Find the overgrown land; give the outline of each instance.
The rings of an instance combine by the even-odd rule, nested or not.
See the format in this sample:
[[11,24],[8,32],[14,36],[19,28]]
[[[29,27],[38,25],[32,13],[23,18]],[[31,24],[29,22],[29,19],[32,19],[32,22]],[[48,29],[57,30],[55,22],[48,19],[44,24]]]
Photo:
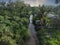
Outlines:
[[[39,40],[40,45],[60,45],[60,5],[56,6],[57,7],[53,6],[44,6],[44,4],[41,8],[40,6],[38,7],[32,7],[29,5],[22,3],[24,2],[20,2],[18,1],[14,2],[8,1],[10,2],[6,4],[6,2],[0,2],[0,45],[28,45],[25,43],[27,43],[30,37],[29,34],[28,25],[29,27],[29,18],[31,14],[34,16],[33,19],[33,23],[35,27],[35,29],[37,33],[38,34],[36,34]],[[48,14],[53,14],[54,16],[50,17],[52,16],[48,16]]]

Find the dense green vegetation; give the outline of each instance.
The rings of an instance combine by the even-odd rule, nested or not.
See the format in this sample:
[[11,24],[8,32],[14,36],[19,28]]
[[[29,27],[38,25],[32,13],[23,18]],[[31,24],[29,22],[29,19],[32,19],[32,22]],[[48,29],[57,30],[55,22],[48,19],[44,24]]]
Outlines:
[[[40,43],[40,45],[60,45],[60,35],[59,37],[60,33],[60,19],[59,14],[60,16],[59,12],[60,12],[59,6],[55,7],[50,6],[46,7],[47,6],[43,6],[38,8],[37,9],[39,10],[38,13],[35,14],[33,19],[33,23],[35,26],[35,30],[36,28],[38,38]],[[50,17],[46,16],[50,13],[56,16],[53,17]],[[58,10],[57,11],[57,9],[58,9]],[[51,16],[51,15],[50,14],[50,16]],[[36,9],[35,9],[35,10],[36,10]]]
[[[0,45],[25,45],[27,41],[29,38],[29,33],[28,29],[29,23],[29,16],[31,12],[30,11],[30,6],[28,5],[26,5],[22,2],[17,2],[19,1],[15,2],[10,2],[7,4],[4,2],[0,2]],[[5,6],[5,4],[6,4],[6,5]]]
[[[26,44],[29,39],[29,32],[28,28],[29,24],[29,18],[32,13],[34,17],[33,18],[33,23],[35,27],[35,29],[37,33],[38,38],[40,43],[40,45],[60,45],[60,5],[55,7],[51,6],[44,6],[44,4],[41,8],[40,6],[38,7],[30,7],[29,5],[22,3],[24,2],[20,2],[18,1],[14,2],[8,1],[10,2],[6,4],[6,2],[0,2],[0,45],[28,45]],[[50,13],[55,15],[55,18],[51,18],[46,16]]]

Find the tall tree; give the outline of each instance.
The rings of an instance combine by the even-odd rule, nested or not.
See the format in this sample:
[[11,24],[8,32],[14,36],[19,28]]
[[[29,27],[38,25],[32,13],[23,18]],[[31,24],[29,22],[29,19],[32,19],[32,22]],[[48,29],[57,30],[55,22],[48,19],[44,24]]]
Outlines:
[[56,0],[55,2],[56,4],[60,2],[60,0]]

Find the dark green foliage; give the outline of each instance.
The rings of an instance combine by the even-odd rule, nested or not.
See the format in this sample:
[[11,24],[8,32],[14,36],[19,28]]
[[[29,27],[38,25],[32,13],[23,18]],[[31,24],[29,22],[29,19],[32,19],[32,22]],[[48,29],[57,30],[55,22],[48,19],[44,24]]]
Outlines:
[[[59,34],[60,30],[60,19],[59,15],[55,15],[58,14],[60,14],[58,12],[60,11],[57,12],[56,10],[58,9],[59,10],[59,7],[58,6],[54,8],[54,7],[49,6],[47,7],[43,6],[38,8],[39,9],[38,13],[35,14],[33,19],[33,23],[35,26],[35,30],[36,28],[38,38],[40,43],[40,45],[60,45],[60,32]],[[52,17],[54,18],[50,18],[46,16],[50,13],[54,14],[56,17],[57,18]],[[50,29],[50,27],[51,27],[51,28]],[[57,8],[57,7],[58,7],[58,8]]]
[[24,45],[27,41],[29,38],[29,33],[28,29],[29,23],[29,19],[30,11],[29,6],[26,5],[22,2],[16,2],[12,3],[14,2],[8,2],[10,3],[5,6],[3,3],[3,2],[1,2],[2,4],[1,5],[3,6],[0,6],[0,45]]

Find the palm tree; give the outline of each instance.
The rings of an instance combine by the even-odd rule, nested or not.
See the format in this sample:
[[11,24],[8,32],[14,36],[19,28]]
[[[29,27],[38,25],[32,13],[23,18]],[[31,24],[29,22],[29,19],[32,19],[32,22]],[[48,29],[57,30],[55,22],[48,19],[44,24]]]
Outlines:
[[47,14],[50,12],[46,10],[48,9],[45,8],[45,6],[41,6],[43,7],[39,7],[39,9],[40,11],[36,14],[37,16],[36,15],[34,19],[35,23],[34,21],[36,30],[39,30],[43,28],[47,28],[46,27],[47,22],[46,24]]

